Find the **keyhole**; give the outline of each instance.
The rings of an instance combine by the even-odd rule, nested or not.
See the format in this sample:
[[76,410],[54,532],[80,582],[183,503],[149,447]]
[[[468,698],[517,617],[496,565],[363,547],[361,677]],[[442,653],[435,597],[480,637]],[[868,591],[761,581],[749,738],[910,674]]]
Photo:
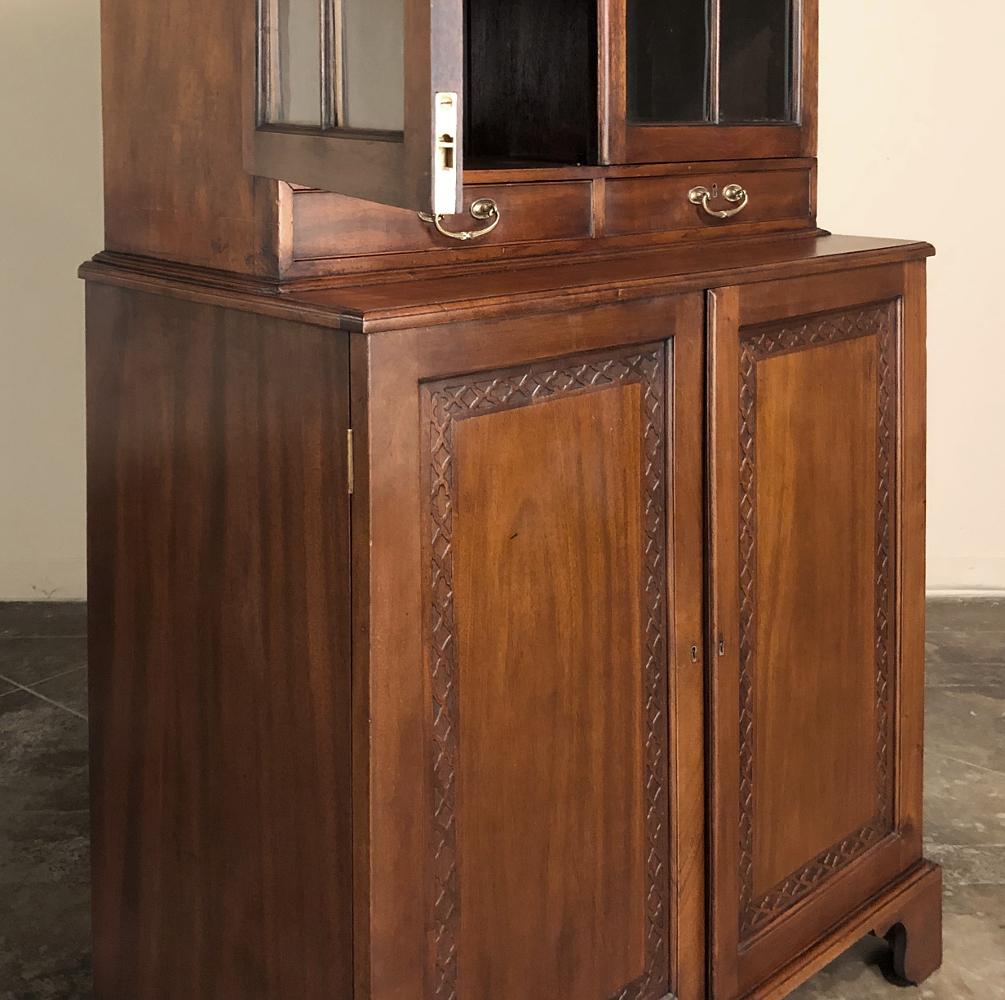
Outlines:
[[443,134],[440,138],[439,143],[441,158],[441,169],[446,170],[454,170],[454,154],[455,150],[454,137],[448,134]]

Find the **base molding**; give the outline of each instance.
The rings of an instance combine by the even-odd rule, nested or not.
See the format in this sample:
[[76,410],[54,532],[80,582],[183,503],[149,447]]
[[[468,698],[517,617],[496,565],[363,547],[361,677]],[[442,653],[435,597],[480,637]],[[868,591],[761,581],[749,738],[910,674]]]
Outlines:
[[870,933],[887,938],[894,950],[894,968],[898,976],[914,984],[920,983],[940,967],[942,959],[942,868],[934,863],[922,861],[858,910],[828,934],[781,969],[767,981],[746,995],[742,1000],[781,1000],[839,956],[853,944]]
[[928,557],[927,569],[930,591],[940,596],[984,594],[991,597],[1002,594],[1005,583],[1005,554],[959,555],[942,555],[934,554]]

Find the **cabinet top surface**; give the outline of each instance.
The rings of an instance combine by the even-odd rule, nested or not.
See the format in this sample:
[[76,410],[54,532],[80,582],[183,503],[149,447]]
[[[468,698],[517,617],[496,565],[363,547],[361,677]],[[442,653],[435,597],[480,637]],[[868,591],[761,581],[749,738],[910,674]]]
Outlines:
[[104,253],[82,267],[81,274],[86,280],[124,285],[203,299],[233,308],[279,313],[321,325],[372,333],[420,325],[436,325],[521,309],[546,312],[635,298],[642,298],[845,269],[902,262],[932,256],[935,248],[924,242],[848,236],[824,235],[631,252],[553,259],[550,263],[493,261],[478,267],[436,269],[438,273],[393,272],[361,279],[360,275],[293,289],[278,295],[274,286],[220,273],[213,283],[205,270],[166,266],[156,261]]

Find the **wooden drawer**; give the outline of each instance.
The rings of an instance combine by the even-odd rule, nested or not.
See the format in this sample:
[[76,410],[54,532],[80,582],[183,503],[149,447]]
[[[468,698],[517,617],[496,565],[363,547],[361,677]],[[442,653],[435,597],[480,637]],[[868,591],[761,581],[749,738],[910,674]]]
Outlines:
[[[298,261],[341,256],[457,249],[461,245],[445,238],[413,212],[381,206],[371,202],[310,190],[297,190],[294,199],[294,256]],[[453,230],[477,229],[484,224],[467,215],[467,208],[478,199],[489,198],[498,202],[502,219],[494,232],[478,241],[477,246],[546,241],[590,239],[592,232],[592,183],[588,180],[522,184],[468,185],[465,192],[465,214],[448,218],[444,225]]]
[[[807,167],[789,170],[726,171],[670,176],[616,178],[607,180],[605,198],[606,212],[605,235],[614,236],[682,230],[727,229],[753,224],[778,223],[810,220],[812,216],[812,169]],[[718,194],[710,206],[716,210],[736,207],[722,199],[721,192],[730,184],[739,184],[748,192],[749,202],[742,212],[729,219],[714,218],[699,205],[692,204],[688,197],[692,187],[703,186]]]

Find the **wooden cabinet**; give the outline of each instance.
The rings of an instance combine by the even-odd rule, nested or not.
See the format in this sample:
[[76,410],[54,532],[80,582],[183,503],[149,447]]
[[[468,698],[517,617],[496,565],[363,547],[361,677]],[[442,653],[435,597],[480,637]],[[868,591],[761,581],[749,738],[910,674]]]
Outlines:
[[816,227],[816,0],[512,0],[210,0],[107,0],[103,5],[107,248],[81,270],[88,283],[88,433],[95,998],[110,1000],[779,1000],[866,932],[889,937],[901,975],[919,983],[940,964],[940,871],[922,858],[925,266],[928,244],[830,235]]
[[[94,732],[101,770],[94,790],[98,996],[148,996],[170,971],[179,996],[284,996],[295,982],[298,995],[371,998],[730,998],[782,995],[861,932],[901,934],[901,971],[919,980],[938,964],[938,871],[921,860],[924,375],[923,267],[906,244],[900,262],[842,269],[832,253],[784,269],[775,281],[710,287],[707,309],[698,291],[622,294],[534,293],[532,274],[505,291],[513,316],[467,305],[458,286],[456,306],[423,318],[425,297],[394,303],[394,289],[357,291],[370,332],[318,331],[320,302],[260,303],[255,327],[241,305],[190,305],[140,290],[94,288],[90,304]],[[286,914],[282,952],[264,951],[242,975],[241,957],[269,914]],[[156,824],[126,837],[136,782],[161,784]],[[153,951],[136,951],[122,934],[123,920],[151,936],[168,912],[176,931]],[[211,951],[198,947],[199,928],[217,912],[239,914]],[[157,762],[183,731],[193,738],[176,772]],[[349,423],[353,430],[341,473],[335,435]],[[172,516],[175,480],[185,490],[187,518]],[[185,809],[202,818],[191,831],[168,820]],[[309,863],[326,883],[305,903]],[[179,727],[188,707],[201,713],[197,728]],[[318,928],[332,932],[321,964]],[[150,632],[148,613],[173,627]]]

